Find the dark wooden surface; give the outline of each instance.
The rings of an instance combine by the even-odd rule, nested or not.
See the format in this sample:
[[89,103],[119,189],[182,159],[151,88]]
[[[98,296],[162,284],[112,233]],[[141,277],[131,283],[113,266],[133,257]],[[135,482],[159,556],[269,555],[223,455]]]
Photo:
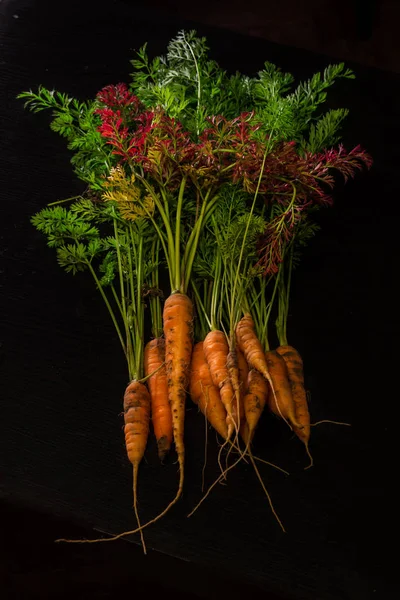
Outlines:
[[[349,64],[356,69],[357,81],[339,84],[332,95],[332,106],[347,106],[353,111],[347,125],[347,145],[361,142],[375,157],[374,169],[339,191],[334,208],[321,216],[322,231],[308,249],[294,279],[290,338],[303,354],[314,421],[325,418],[352,422],[352,429],[323,425],[312,431],[315,468],[304,472],[305,457],[301,445],[274,419],[265,414],[255,444],[255,453],[290,470],[289,479],[264,466],[261,471],[288,533],[284,536],[274,521],[252,469],[244,465],[232,472],[227,486],[220,486],[191,520],[185,517],[201,495],[200,487],[204,432],[202,419],[188,404],[186,433],[187,471],[184,497],[168,516],[145,533],[150,553],[147,563],[136,562],[138,547],[122,542],[117,547],[133,580],[161,564],[160,553],[166,556],[178,580],[182,565],[191,564],[181,588],[202,597],[216,597],[204,583],[204,573],[213,573],[208,581],[229,580],[238,592],[235,583],[288,599],[348,600],[386,597],[391,584],[385,573],[384,533],[390,527],[391,517],[386,498],[387,461],[392,424],[388,417],[388,403],[394,388],[388,376],[378,387],[377,375],[389,369],[388,339],[396,335],[396,307],[391,290],[396,264],[398,201],[399,77]],[[0,495],[9,507],[23,507],[63,521],[54,529],[55,537],[64,534],[96,535],[100,532],[118,532],[135,525],[131,507],[131,470],[124,453],[120,399],[127,379],[124,362],[106,313],[89,279],[64,275],[42,237],[30,226],[29,217],[49,202],[76,194],[84,187],[73,178],[64,142],[48,129],[48,115],[29,115],[15,99],[17,92],[43,84],[83,98],[91,96],[103,85],[128,79],[133,50],[148,40],[151,53],[161,53],[178,28],[194,26],[170,15],[125,2],[69,2],[60,9],[49,1],[2,2],[0,74],[1,113],[0,230],[0,374],[1,396],[0,443]],[[327,58],[199,25],[198,32],[208,36],[214,57],[226,68],[253,74],[269,59],[303,79],[328,63]],[[140,512],[144,521],[158,513],[175,494],[178,470],[173,458],[162,468],[158,463],[155,446],[151,441],[140,475]],[[91,546],[58,550],[73,569],[96,556],[111,556],[110,543],[105,550]],[[17,539],[24,543],[25,521],[18,512],[6,520]],[[216,474],[216,443],[211,435],[207,479],[210,483]],[[99,582],[108,568],[108,558],[97,564]],[[47,543],[42,561],[52,560],[51,545]]]

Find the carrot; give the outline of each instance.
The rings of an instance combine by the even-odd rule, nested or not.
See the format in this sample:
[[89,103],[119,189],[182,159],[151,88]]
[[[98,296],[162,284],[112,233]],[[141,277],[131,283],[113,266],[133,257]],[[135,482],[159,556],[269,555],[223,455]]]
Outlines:
[[291,386],[292,394],[295,405],[296,418],[302,426],[302,430],[295,426],[294,431],[301,441],[307,446],[310,438],[310,417],[306,393],[304,385],[303,362],[301,357],[297,350],[290,346],[279,346],[276,351],[285,361]]
[[248,429],[248,438],[247,445],[252,441],[255,431],[257,425],[265,406],[269,392],[269,388],[268,383],[262,375],[256,369],[251,369],[248,375],[247,386],[247,390],[243,400],[246,422]]
[[[144,454],[147,442],[149,430],[150,406],[150,399],[148,391],[144,384],[134,380],[127,387],[124,396],[124,417],[125,425],[124,429],[127,454],[130,461],[133,466],[133,486],[134,508],[138,526],[141,527],[137,508],[137,492],[138,468]],[[144,553],[147,553],[142,531],[141,530],[141,537]]]
[[184,463],[185,459],[184,436],[185,403],[192,349],[192,337],[193,307],[191,299],[185,294],[177,292],[172,294],[165,300],[163,315],[163,323],[165,342],[165,357],[168,386],[168,394],[172,415],[174,441],[179,463],[180,477],[177,494],[173,502],[177,501],[182,492],[184,479]]
[[210,371],[212,382],[219,389],[221,400],[226,410],[227,415],[226,419],[228,434],[226,439],[230,439],[234,430],[238,427],[238,416],[234,404],[235,394],[229,375],[227,364],[227,359],[229,351],[228,343],[225,335],[222,331],[214,330],[208,333],[203,343],[203,349]]
[[238,355],[236,346],[234,341],[230,346],[226,362],[226,365],[228,370],[230,381],[232,385],[234,393],[233,412],[234,419],[240,424],[240,422],[244,414],[243,405],[241,401],[240,380],[240,376],[238,362]]
[[221,400],[219,390],[213,383],[209,367],[204,353],[203,342],[198,342],[194,347],[192,357],[190,381],[190,395],[192,399],[199,407],[212,426],[225,440],[228,436],[228,429],[226,420],[227,414],[224,406]]
[[159,458],[162,461],[170,449],[172,443],[173,433],[172,416],[168,396],[168,390],[167,375],[165,366],[162,366],[165,360],[165,339],[160,337],[152,340],[146,345],[144,353],[144,368],[150,394],[151,402],[151,410],[153,426],[157,442]]
[[244,398],[247,388],[247,382],[249,370],[247,362],[245,356],[237,346],[237,352],[239,375],[240,387],[241,409],[240,413],[241,415],[241,421],[244,416],[244,409],[243,402]]
[[243,353],[250,368],[256,369],[269,381],[270,377],[263,349],[261,343],[257,337],[255,330],[255,325],[253,319],[248,312],[238,323],[236,327],[236,333],[238,345],[242,353]]
[[250,313],[246,313],[242,319],[238,323],[236,329],[236,334],[239,347],[245,357],[249,367],[258,370],[270,384],[274,402],[280,416],[287,422],[284,413],[281,409],[279,399],[276,393],[274,383],[272,379],[262,345],[257,336],[255,329],[255,323]]
[[301,430],[303,426],[296,417],[296,407],[293,398],[291,386],[289,380],[288,370],[285,361],[282,356],[275,351],[268,351],[265,355],[269,371],[273,384],[273,388],[275,391],[275,395],[274,399],[269,401],[269,407],[274,413],[288,420],[292,426]]
[[308,448],[311,430],[310,425],[310,417],[306,393],[304,385],[304,381],[303,362],[301,357],[297,350],[291,346],[285,345],[278,347],[276,351],[284,360],[286,365],[293,398],[295,406],[296,419],[302,426],[302,430],[294,425],[294,431],[297,436],[304,444],[311,461],[310,466],[314,464]]

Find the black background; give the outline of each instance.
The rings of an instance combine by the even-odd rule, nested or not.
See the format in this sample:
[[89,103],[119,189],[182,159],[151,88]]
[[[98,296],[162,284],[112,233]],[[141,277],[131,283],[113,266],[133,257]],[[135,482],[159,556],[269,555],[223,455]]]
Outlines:
[[[201,597],[256,595],[256,589],[290,599],[346,600],[385,597],[389,591],[384,546],[393,526],[386,496],[392,416],[399,392],[393,367],[397,304],[392,287],[397,277],[398,200],[399,76],[349,64],[356,71],[357,81],[341,82],[331,92],[330,105],[350,107],[345,140],[349,147],[359,142],[374,156],[374,168],[337,191],[334,207],[319,217],[323,229],[304,254],[303,263],[294,276],[289,338],[303,354],[312,418],[352,422],[352,428],[324,424],[314,429],[311,447],[316,467],[303,472],[306,459],[302,445],[272,417],[264,415],[255,444],[255,453],[290,470],[289,479],[267,467],[260,468],[288,534],[283,535],[273,518],[251,467],[242,465],[229,475],[228,486],[219,486],[193,518],[185,517],[199,498],[204,438],[203,421],[188,402],[186,431],[187,465],[184,497],[169,515],[145,532],[150,556],[142,558],[136,545],[123,542],[93,546],[55,546],[51,540],[60,536],[93,537],[98,532],[117,532],[136,526],[131,507],[131,469],[124,453],[120,400],[127,378],[124,360],[101,300],[86,275],[73,278],[58,269],[54,253],[30,224],[29,217],[50,202],[77,194],[85,187],[72,176],[64,141],[48,129],[49,114],[30,115],[15,98],[17,92],[43,85],[83,98],[92,97],[101,86],[128,80],[133,52],[148,40],[151,54],[161,54],[178,29],[194,27],[208,38],[213,55],[225,68],[254,74],[268,59],[302,79],[333,61],[325,57],[182,21],[176,15],[123,1],[68,3],[22,1],[3,3],[1,44],[0,289],[1,496],[9,597],[34,597],[34,586],[20,589],[14,565],[24,560],[23,543],[31,559],[36,547],[42,563],[63,564],[64,577],[91,561],[91,588],[73,587],[76,597],[88,597],[109,568],[121,584],[145,579],[146,573],[161,586],[166,563],[172,567],[167,586]],[[140,511],[143,522],[157,514],[173,497],[177,483],[177,467],[172,458],[161,468],[152,440],[140,471]],[[210,435],[207,481],[214,480],[217,443]],[[112,588],[103,587],[92,597],[113,597]],[[119,571],[111,556],[119,556]]]

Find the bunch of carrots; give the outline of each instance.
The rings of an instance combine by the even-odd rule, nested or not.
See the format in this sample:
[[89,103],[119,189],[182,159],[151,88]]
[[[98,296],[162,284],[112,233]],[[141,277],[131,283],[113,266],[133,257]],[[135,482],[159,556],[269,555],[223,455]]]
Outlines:
[[[20,94],[32,111],[53,110],[52,128],[66,138],[74,153],[72,164],[87,188],[81,196],[54,203],[33,217],[33,224],[47,236],[49,246],[56,248],[59,265],[69,272],[89,271],[109,312],[127,362],[129,381],[123,396],[127,456],[133,467],[134,508],[144,550],[143,529],[161,518],[179,499],[184,488],[185,456],[184,426],[187,393],[223,441],[218,457],[221,473],[208,492],[239,462],[249,457],[262,484],[251,448],[258,422],[266,407],[289,426],[309,451],[310,423],[301,355],[286,340],[292,272],[301,257],[301,249],[318,230],[313,213],[332,202],[333,172],[341,173],[346,180],[372,160],[359,146],[348,152],[338,143],[340,126],[348,111],[340,109],[317,113],[326,96],[326,89],[338,79],[354,77],[342,64],[329,67],[289,93],[294,78],[268,62],[256,78],[228,74],[209,58],[206,40],[191,32],[181,32],[169,43],[167,56],[150,61],[144,46],[134,61],[133,83],[106,86],[92,101],[81,102],[45,88]],[[174,445],[179,465],[179,483],[175,497],[157,517],[141,525],[137,507],[138,467],[145,453],[151,421],[162,462]],[[151,320],[152,338],[145,344],[144,327],[146,306]],[[221,459],[225,449],[227,466],[231,451],[239,458],[223,469]],[[270,346],[272,318],[278,343]],[[169,285],[163,283],[163,274],[167,274]],[[125,532],[106,541],[134,532]]]

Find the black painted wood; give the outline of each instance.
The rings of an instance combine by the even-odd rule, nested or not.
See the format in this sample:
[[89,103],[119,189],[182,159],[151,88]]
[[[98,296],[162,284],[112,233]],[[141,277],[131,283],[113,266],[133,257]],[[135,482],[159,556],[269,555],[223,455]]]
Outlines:
[[[290,338],[303,354],[314,421],[325,418],[352,422],[352,429],[325,425],[313,429],[314,470],[302,471],[306,460],[302,447],[272,416],[264,415],[255,445],[255,453],[290,470],[289,479],[264,466],[261,470],[288,533],[284,536],[272,517],[263,493],[250,467],[243,465],[230,475],[227,486],[220,486],[191,520],[185,516],[199,499],[204,436],[203,421],[189,403],[186,412],[187,473],[184,497],[168,516],[146,532],[147,547],[197,565],[200,579],[204,568],[220,570],[225,576],[290,599],[347,600],[385,597],[390,584],[384,573],[383,532],[391,513],[376,515],[386,506],[384,465],[391,424],[388,420],[388,394],[393,388],[390,380],[377,386],[377,372],[388,367],[388,340],[395,328],[396,307],[391,291],[398,212],[397,143],[399,136],[399,77],[355,66],[357,81],[339,84],[332,95],[331,105],[352,108],[347,128],[347,144],[361,142],[375,157],[374,169],[338,192],[334,208],[321,215],[322,232],[308,249],[294,279]],[[148,40],[150,52],[162,53],[168,40],[182,27],[192,27],[174,14],[156,12],[132,2],[68,2],[60,7],[46,0],[3,1],[0,47],[1,120],[0,215],[0,275],[1,497],[104,532],[117,532],[135,526],[131,505],[131,469],[124,454],[120,400],[127,378],[124,361],[101,300],[86,276],[70,277],[59,270],[53,253],[29,223],[30,216],[48,203],[80,192],[84,188],[72,175],[64,142],[48,129],[48,115],[30,115],[15,98],[17,92],[43,84],[83,98],[93,95],[103,85],[128,79],[133,51]],[[303,78],[330,62],[323,57],[200,26],[197,31],[208,37],[215,56],[226,68],[254,74],[268,59]],[[160,467],[152,440],[140,472],[140,510],[143,522],[158,513],[175,494],[178,469],[173,459]],[[207,479],[210,483],[216,474],[216,442],[211,435]]]

